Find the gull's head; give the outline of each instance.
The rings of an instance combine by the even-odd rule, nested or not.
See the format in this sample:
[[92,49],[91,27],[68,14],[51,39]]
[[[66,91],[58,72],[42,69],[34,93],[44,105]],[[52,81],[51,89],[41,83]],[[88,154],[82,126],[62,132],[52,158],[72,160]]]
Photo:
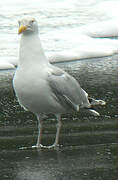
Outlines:
[[38,33],[38,24],[36,20],[34,18],[30,17],[25,17],[27,18],[24,18],[18,21],[19,25],[18,34],[25,33],[25,34],[30,33]]

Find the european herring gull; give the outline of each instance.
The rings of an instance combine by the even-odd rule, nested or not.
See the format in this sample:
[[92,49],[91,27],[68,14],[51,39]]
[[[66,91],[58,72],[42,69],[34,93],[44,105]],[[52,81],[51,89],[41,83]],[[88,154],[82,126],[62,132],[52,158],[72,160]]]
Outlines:
[[[96,100],[88,97],[88,95],[80,86],[76,79],[74,78],[66,72],[59,68],[50,64],[43,51],[38,34],[38,23],[34,18],[28,17],[20,20],[19,23],[19,29],[18,33],[23,35],[21,35],[19,58],[19,64],[14,76],[13,81],[13,85],[16,95],[21,106],[37,115],[38,123],[38,135],[37,144],[31,147],[42,148],[42,147],[53,148],[58,147],[59,143],[59,136],[61,128],[61,115],[68,112],[79,111],[80,108],[84,108],[94,115],[99,116],[99,113],[92,109],[92,105],[103,105],[106,103],[101,100]],[[57,130],[54,144],[50,146],[43,146],[41,143],[42,132],[43,120],[43,114],[49,114],[51,113],[56,116],[58,122],[57,125]]]

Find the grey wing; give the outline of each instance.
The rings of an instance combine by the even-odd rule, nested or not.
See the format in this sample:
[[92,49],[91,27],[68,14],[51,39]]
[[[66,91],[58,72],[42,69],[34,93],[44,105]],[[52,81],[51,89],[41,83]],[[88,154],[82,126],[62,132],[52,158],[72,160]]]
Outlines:
[[90,105],[88,100],[87,93],[82,89],[77,81],[71,76],[67,73],[56,67],[55,66],[52,70],[51,74],[48,77],[48,82],[51,89],[54,94],[57,101],[66,108],[70,108],[77,111],[79,110],[79,106],[85,107],[89,107]]

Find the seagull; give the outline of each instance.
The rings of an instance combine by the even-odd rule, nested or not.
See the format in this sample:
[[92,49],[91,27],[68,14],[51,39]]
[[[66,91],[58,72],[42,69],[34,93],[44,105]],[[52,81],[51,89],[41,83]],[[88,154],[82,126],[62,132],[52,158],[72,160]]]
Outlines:
[[[33,112],[37,116],[38,122],[38,136],[36,145],[31,147],[40,148],[55,148],[59,146],[59,137],[62,123],[61,122],[61,115],[70,112],[79,111],[80,108],[83,108],[95,116],[101,115],[92,108],[93,105],[105,105],[105,101],[101,100],[96,100],[92,98],[88,97],[88,95],[80,86],[77,80],[66,72],[59,68],[51,64],[46,57],[40,42],[38,27],[38,24],[35,18],[29,17],[25,17],[19,21],[19,27],[18,34],[21,34],[19,54],[19,63],[13,78],[13,86],[15,93],[20,105],[26,110]],[[41,144],[42,133],[43,127],[43,118],[44,114],[46,115],[50,114],[54,114],[57,119],[57,130],[55,140],[53,145],[49,146],[45,146]]]

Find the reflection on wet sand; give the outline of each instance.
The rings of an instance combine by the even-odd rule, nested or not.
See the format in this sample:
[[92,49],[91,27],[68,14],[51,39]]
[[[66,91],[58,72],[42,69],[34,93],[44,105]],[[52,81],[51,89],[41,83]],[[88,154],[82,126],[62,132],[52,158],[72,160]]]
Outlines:
[[115,149],[118,148],[118,144],[108,144],[110,145],[87,146],[71,147],[62,148],[61,151],[47,150],[39,151],[39,152],[35,150],[28,151],[30,150],[24,151],[5,151],[1,153],[2,155],[1,161],[0,165],[3,170],[4,171],[0,170],[0,176],[3,180],[7,177],[20,180],[30,179],[31,180],[35,179],[36,180],[53,180],[51,179],[57,180],[59,179],[66,180],[70,179],[75,180],[80,179],[84,179],[88,180],[88,178],[94,179],[98,178],[99,179],[107,178],[109,180],[113,178],[113,177],[117,177],[118,173],[116,170],[118,164],[116,160],[117,155],[118,155]]

